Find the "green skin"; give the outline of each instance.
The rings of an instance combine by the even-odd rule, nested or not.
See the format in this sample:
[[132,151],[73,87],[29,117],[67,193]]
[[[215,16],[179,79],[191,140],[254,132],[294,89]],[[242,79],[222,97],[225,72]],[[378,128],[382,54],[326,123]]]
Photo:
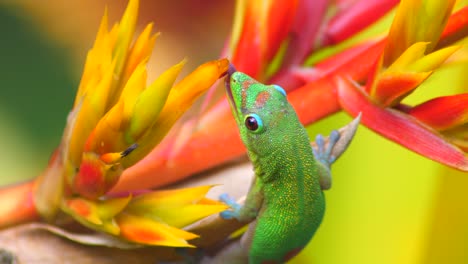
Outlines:
[[[283,263],[297,254],[311,239],[322,221],[325,209],[325,200],[322,190],[330,187],[331,178],[329,166],[335,159],[322,149],[315,158],[307,132],[300,122],[293,108],[287,100],[285,91],[279,86],[262,84],[241,72],[235,72],[228,76],[230,82],[226,84],[231,108],[236,120],[242,140],[248,150],[248,154],[254,166],[255,176],[243,206],[238,205],[225,194],[219,198],[234,209],[221,212],[221,217],[227,219],[234,218],[242,222],[250,223],[248,231],[244,235],[241,241],[242,248],[247,252],[249,263]],[[339,137],[336,132],[335,138],[336,142]]]

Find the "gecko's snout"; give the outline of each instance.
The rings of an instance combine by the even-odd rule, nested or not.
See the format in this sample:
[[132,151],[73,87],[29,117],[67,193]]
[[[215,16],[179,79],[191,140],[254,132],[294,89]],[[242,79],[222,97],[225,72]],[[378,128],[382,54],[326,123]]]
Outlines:
[[224,80],[226,91],[228,98],[231,103],[234,103],[234,100],[230,84],[230,81],[233,73],[237,71],[232,63],[229,63],[229,67],[227,71],[226,76]]
[[231,63],[229,63],[229,66],[227,71],[227,75],[229,76],[233,74],[233,73],[237,71],[233,64]]

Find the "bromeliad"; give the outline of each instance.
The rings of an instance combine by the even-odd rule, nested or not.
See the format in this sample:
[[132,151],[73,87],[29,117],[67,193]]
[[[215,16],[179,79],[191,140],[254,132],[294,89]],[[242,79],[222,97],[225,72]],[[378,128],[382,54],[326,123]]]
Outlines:
[[[192,247],[187,241],[196,238],[197,235],[180,229],[202,218],[226,209],[226,205],[204,197],[211,185],[170,191],[150,191],[126,192],[109,195],[109,191],[118,181],[123,172],[146,156],[164,137],[177,120],[199,96],[225,74],[228,68],[228,61],[224,59],[209,62],[202,65],[178,83],[174,83],[184,64],[185,60],[162,73],[152,84],[146,86],[147,74],[146,66],[152,52],[157,35],[152,33],[152,24],[148,25],[133,43],[139,5],[138,0],[130,0],[121,22],[108,29],[107,12],[103,18],[94,45],[88,54],[73,107],[68,117],[61,143],[52,157],[46,171],[32,184],[26,185],[27,198],[32,196],[31,208],[25,220],[34,219],[36,214],[51,222],[57,223],[60,211],[66,213],[86,227],[135,243],[176,247]],[[7,220],[0,222],[0,226],[13,224]],[[1,210],[15,210],[7,206]]]

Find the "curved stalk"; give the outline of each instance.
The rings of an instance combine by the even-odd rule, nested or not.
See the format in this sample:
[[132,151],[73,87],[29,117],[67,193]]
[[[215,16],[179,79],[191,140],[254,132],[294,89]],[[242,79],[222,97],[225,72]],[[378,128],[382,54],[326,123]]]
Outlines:
[[34,180],[6,187],[0,189],[0,229],[15,225],[22,223],[34,221],[41,219],[38,213],[34,202],[33,197]]

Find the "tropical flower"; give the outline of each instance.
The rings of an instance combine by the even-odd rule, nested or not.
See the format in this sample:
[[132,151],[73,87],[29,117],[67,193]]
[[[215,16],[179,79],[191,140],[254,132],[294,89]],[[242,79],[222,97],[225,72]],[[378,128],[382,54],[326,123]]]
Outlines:
[[187,241],[198,236],[180,229],[206,216],[221,211],[227,207],[223,204],[204,198],[210,186],[170,191],[135,193],[128,192],[117,197],[106,195],[119,179],[122,172],[139,161],[160,142],[177,120],[199,96],[227,71],[228,63],[225,59],[209,62],[201,66],[181,81],[174,85],[175,80],[184,64],[185,60],[162,73],[152,84],[146,85],[147,74],[146,65],[153,49],[157,34],[152,34],[152,24],[148,24],[132,45],[139,5],[138,0],[131,0],[120,22],[115,24],[109,31],[107,13],[103,18],[94,45],[88,54],[72,111],[69,115],[62,141],[44,174],[37,180],[34,195],[36,207],[43,218],[52,219],[56,217],[57,211],[62,210],[87,227],[138,243],[179,247],[189,247]]
[[[465,133],[468,120],[468,94],[460,94],[435,98],[412,107],[401,103],[404,99],[420,86],[433,72],[438,70],[448,58],[462,47],[446,40],[447,35],[451,28],[444,30],[456,1],[428,1],[420,3],[412,1],[403,1],[399,7],[391,28],[383,55],[364,87],[344,80],[339,84],[338,95],[341,106],[353,115],[363,111],[363,124],[390,139],[420,154],[450,166],[463,170],[468,170],[468,160],[465,153],[467,141]],[[414,20],[405,15],[411,10],[418,10],[415,14],[419,19]],[[466,8],[454,14],[454,18],[467,12]],[[431,23],[435,26],[421,28],[420,23]]]

